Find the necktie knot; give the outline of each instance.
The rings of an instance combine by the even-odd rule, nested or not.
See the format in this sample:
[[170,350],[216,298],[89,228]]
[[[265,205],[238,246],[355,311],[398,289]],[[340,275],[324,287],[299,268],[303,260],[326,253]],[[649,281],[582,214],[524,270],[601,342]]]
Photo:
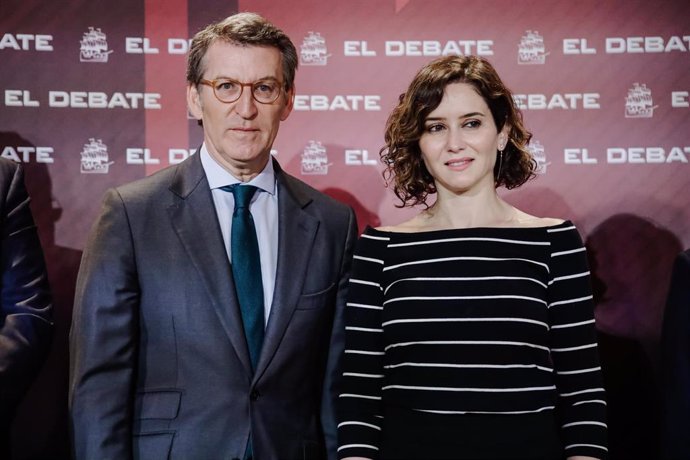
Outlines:
[[247,209],[252,198],[257,190],[257,187],[250,185],[233,184],[233,185],[221,187],[224,191],[228,191],[232,193],[234,198],[234,206],[235,210],[243,209]]

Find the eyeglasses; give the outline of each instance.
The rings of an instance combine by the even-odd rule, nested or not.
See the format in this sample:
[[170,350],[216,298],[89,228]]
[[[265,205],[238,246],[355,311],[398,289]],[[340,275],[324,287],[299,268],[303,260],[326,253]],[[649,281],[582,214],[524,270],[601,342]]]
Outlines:
[[270,104],[276,101],[281,93],[282,85],[279,81],[272,79],[265,79],[254,82],[244,83],[228,78],[222,78],[213,80],[206,80],[202,79],[199,83],[212,87],[214,94],[219,101],[226,103],[231,103],[236,101],[241,97],[244,87],[250,87],[252,96],[255,101],[262,104]]

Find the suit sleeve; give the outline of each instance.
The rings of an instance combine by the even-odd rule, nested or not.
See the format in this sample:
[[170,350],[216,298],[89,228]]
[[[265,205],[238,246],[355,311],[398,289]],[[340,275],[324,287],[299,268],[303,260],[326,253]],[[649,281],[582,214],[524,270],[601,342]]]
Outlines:
[[2,209],[2,234],[0,266],[1,273],[0,292],[0,420],[8,421],[15,408],[39,371],[49,349],[52,336],[52,306],[43,254],[29,206],[30,200],[24,185],[22,169],[15,165],[2,163],[0,167],[4,176],[0,180],[4,202]]
[[345,339],[344,313],[352,260],[358,230],[355,213],[349,208],[348,219],[348,230],[343,250],[335,309],[331,339],[324,383],[324,394],[322,400],[322,425],[329,460],[335,460],[337,456],[337,427],[335,407],[340,390],[342,352],[343,354]]
[[662,446],[664,457],[669,459],[690,458],[690,392],[690,250],[678,255],[674,265],[663,322],[662,335],[663,399],[664,404],[663,415]]
[[137,278],[134,249],[125,205],[117,191],[111,190],[106,195],[101,213],[90,234],[83,256],[78,277],[70,340],[70,370],[69,405],[74,457],[78,459],[111,459],[126,460],[132,457],[131,439],[135,373],[137,362],[139,288]]
[[557,407],[560,419],[563,446],[567,457],[579,455],[603,459],[608,458],[607,442],[606,401],[599,361],[593,311],[593,298],[586,252],[576,228],[572,225],[547,230],[551,233],[550,276],[548,291],[548,300],[551,352],[554,367],[558,399]]

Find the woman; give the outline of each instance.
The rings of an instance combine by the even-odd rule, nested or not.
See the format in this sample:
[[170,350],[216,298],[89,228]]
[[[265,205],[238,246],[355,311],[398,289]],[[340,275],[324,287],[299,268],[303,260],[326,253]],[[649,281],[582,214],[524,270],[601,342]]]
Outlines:
[[[406,205],[424,204],[425,209],[409,221],[393,227],[364,230],[355,257],[347,307],[343,390],[340,396],[339,458],[496,459],[567,459],[606,458],[605,404],[596,346],[592,299],[585,251],[578,232],[570,221],[532,216],[509,205],[496,194],[497,187],[515,188],[533,176],[535,165],[526,147],[529,137],[511,95],[490,64],[480,57],[442,57],[421,68],[388,120],[382,157],[398,198]],[[435,203],[427,202],[434,193]]]

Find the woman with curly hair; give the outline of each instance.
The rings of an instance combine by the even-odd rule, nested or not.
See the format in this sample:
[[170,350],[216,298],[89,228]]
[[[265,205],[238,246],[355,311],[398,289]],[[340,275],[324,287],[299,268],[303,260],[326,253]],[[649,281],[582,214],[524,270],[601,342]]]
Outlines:
[[576,227],[568,220],[532,216],[510,205],[497,194],[497,187],[517,188],[534,175],[535,163],[526,147],[530,138],[510,92],[487,60],[472,56],[438,58],[421,68],[389,117],[381,157],[386,166],[385,174],[402,206],[424,206],[413,219],[396,226],[364,230],[353,263],[346,314],[346,348],[343,358],[343,385],[339,400],[339,455],[341,459],[564,459],[607,458],[605,400],[597,351],[591,290],[585,250]]

